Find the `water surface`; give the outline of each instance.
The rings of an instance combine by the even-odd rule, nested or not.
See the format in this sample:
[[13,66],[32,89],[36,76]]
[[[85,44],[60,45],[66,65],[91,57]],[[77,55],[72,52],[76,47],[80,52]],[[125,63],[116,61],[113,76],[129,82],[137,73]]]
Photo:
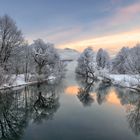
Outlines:
[[74,71],[67,72],[67,74],[65,79],[61,83],[53,85],[54,84],[49,85],[45,84],[31,86],[23,88],[18,90],[8,91],[1,92],[0,97],[0,138],[3,140],[55,140],[91,140],[95,139],[102,140],[106,139],[109,140],[125,140],[123,139],[132,140],[140,140],[140,93],[136,93],[125,89],[117,88],[102,84],[96,83],[91,84],[86,82],[82,79],[76,79],[75,76]]

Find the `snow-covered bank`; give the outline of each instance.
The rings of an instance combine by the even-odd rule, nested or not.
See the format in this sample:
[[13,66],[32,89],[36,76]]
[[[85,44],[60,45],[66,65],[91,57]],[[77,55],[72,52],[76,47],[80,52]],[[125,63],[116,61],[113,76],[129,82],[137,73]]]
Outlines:
[[[110,80],[113,85],[118,86],[122,86],[120,87],[135,89],[140,91],[140,88],[138,88],[139,83],[138,78],[138,77],[130,75],[116,74],[110,74],[106,71],[101,72],[98,70],[97,69],[95,74],[100,81],[104,81],[103,80],[107,83]],[[66,68],[67,69],[66,78],[65,83],[68,85],[76,85],[76,81],[72,79],[76,78],[75,77],[75,70],[77,66],[77,58],[79,57],[79,53],[76,51],[70,49],[66,49],[64,50],[59,50],[60,55],[61,59],[66,60],[72,59],[72,61],[68,62]],[[39,82],[33,79],[28,82],[25,81],[25,79],[24,74],[22,74],[17,76],[13,75],[9,83],[4,85],[0,87],[0,89],[4,89],[17,87],[21,87],[27,85],[35,84]],[[53,76],[49,76],[49,78],[45,80],[41,81],[43,82],[48,81],[52,83],[54,80],[55,82],[55,77]],[[104,80],[104,78],[108,78],[106,79]],[[31,77],[30,75],[29,77]]]
[[[69,64],[66,69],[71,73],[71,74],[70,78],[73,74],[74,72],[75,74],[75,68],[77,63],[76,61],[79,56],[80,53],[75,50],[66,48],[67,49],[59,49],[57,50],[59,55],[60,55],[61,60],[72,60],[71,65],[68,61],[68,65]],[[21,74],[17,76],[15,75],[11,76],[10,78],[11,79],[7,81],[9,82],[5,82],[6,84],[1,85],[0,89],[5,89],[10,88],[19,87],[27,85],[35,84],[39,82],[38,81],[34,79],[31,79],[31,75],[29,73],[28,76],[29,74],[29,79],[30,79],[27,83],[25,80],[25,75],[23,74]],[[55,77],[52,75],[51,75],[46,79],[41,82],[49,81],[47,82],[52,83],[55,81],[56,81],[56,77]]]
[[136,76],[129,75],[125,75],[121,74],[123,75],[117,74],[112,74],[110,75],[109,76],[109,77],[111,80],[113,84],[113,85],[120,86],[126,88],[136,89],[136,90],[140,91],[140,88],[138,87],[139,83],[138,77]]
[[112,74],[111,76],[110,74],[110,78],[115,81],[113,82],[115,83],[116,81],[116,85],[118,83],[123,85],[130,86],[136,86],[138,83],[138,78],[137,80],[135,76],[127,75],[123,75],[117,74],[119,75]]
[[[37,81],[30,81],[26,82],[25,79],[25,78],[24,74],[22,74],[17,76],[13,75],[11,78],[10,83],[5,84],[0,87],[0,90],[8,89],[17,87],[21,87],[27,85],[31,85],[36,84],[39,82]],[[54,76],[50,76],[50,77],[47,78],[49,79],[45,79],[40,82],[48,82],[49,80],[49,83],[53,83],[51,82],[55,81],[56,78]]]

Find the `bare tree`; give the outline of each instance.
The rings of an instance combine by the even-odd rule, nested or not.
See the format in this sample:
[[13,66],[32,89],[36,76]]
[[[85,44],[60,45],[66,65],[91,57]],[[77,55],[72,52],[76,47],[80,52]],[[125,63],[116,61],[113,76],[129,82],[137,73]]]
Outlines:
[[14,47],[20,46],[23,41],[23,39],[21,31],[17,28],[16,23],[7,15],[2,16],[4,17],[0,17],[0,64],[5,67],[3,68],[6,69],[6,64],[9,58]]

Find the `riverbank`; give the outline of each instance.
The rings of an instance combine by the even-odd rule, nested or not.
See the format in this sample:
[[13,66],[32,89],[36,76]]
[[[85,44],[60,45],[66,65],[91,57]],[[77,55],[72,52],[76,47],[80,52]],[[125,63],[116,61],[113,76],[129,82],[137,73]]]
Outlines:
[[110,75],[109,76],[109,77],[111,81],[114,86],[120,86],[118,87],[128,88],[133,90],[140,91],[140,88],[138,87],[139,83],[139,79],[138,76],[132,75],[118,74],[112,74]]
[[[140,88],[138,87],[139,83],[138,77],[136,76],[120,74],[107,74],[109,75],[104,74],[103,78],[104,77],[110,80],[112,85],[121,87],[126,88],[127,88],[138,91],[139,92],[140,92]],[[13,76],[11,80],[13,82],[9,85],[10,84],[6,84],[0,87],[0,90],[8,89],[17,87],[21,87],[27,85],[37,84],[39,82],[37,81],[30,81],[26,82],[25,79],[24,74],[20,74],[22,75],[14,76]],[[70,83],[72,77],[75,77],[75,69],[77,65],[77,61],[75,60],[76,61],[69,62],[66,68],[67,70],[66,76],[69,80],[67,82],[69,81]],[[55,81],[55,77],[51,76],[49,78],[42,81],[40,82],[42,82],[51,81],[49,82]],[[98,76],[100,81],[101,79],[102,81],[102,77],[102,75],[100,79],[100,76]]]
[[12,76],[11,80],[12,82],[13,83],[8,83],[1,86],[0,89],[0,90],[4,90],[9,89],[20,87],[28,85],[32,85],[35,84],[49,81],[50,82],[51,82],[55,80],[55,77],[51,76],[47,79],[42,80],[41,82],[37,81],[25,81],[25,79],[24,74],[20,74],[22,75],[14,76],[16,75]]

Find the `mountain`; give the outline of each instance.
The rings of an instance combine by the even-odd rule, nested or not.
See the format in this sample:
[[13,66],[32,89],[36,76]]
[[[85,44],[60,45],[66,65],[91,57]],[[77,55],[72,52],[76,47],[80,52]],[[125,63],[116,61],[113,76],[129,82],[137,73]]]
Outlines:
[[80,54],[79,52],[73,49],[67,48],[63,49],[58,49],[58,53],[59,53],[61,59],[64,60],[77,60]]

